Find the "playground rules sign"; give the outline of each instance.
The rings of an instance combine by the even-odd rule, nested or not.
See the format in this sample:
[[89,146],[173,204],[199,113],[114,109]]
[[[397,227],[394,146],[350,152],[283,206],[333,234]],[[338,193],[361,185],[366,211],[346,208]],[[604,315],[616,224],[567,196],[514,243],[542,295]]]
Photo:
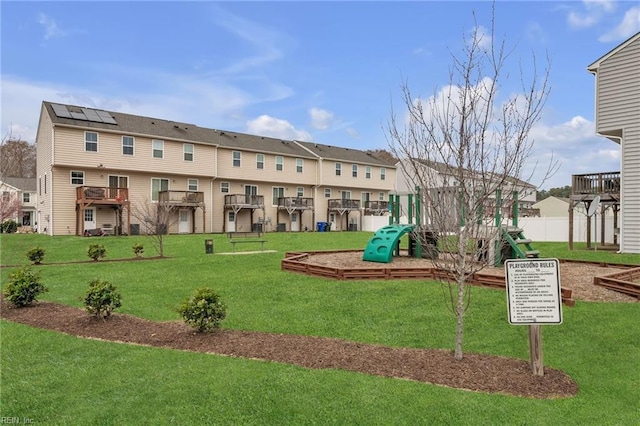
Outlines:
[[507,296],[509,316],[509,323],[516,325],[562,324],[562,306],[559,267],[559,261],[555,259],[511,259],[505,261],[505,272],[507,284]]

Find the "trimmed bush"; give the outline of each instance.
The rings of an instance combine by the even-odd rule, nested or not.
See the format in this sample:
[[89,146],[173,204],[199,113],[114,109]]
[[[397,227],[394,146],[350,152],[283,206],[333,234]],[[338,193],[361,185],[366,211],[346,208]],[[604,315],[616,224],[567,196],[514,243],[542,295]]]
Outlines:
[[132,246],[133,251],[136,257],[139,258],[141,257],[144,251],[144,248],[142,244],[138,243]]
[[19,225],[15,220],[7,219],[9,220],[6,220],[0,224],[0,233],[7,233],[7,234],[16,232]]
[[185,299],[181,304],[178,311],[186,323],[200,332],[210,332],[220,327],[222,321],[226,316],[226,307],[221,301],[219,295],[209,288],[200,288],[195,290],[194,294],[189,298]]
[[104,246],[100,244],[93,244],[91,245],[90,245],[87,251],[87,255],[92,259],[95,261],[98,261],[106,256],[106,250]]
[[45,256],[45,252],[44,248],[36,247],[27,252],[26,257],[35,264],[40,264]]
[[121,306],[122,297],[115,286],[107,281],[96,279],[89,283],[89,288],[84,298],[84,303],[87,310],[93,316],[105,318],[111,315],[112,311]]
[[48,291],[40,282],[40,276],[39,272],[34,272],[28,267],[24,267],[9,274],[9,281],[4,290],[4,294],[8,301],[18,307],[26,306],[37,300],[38,295]]

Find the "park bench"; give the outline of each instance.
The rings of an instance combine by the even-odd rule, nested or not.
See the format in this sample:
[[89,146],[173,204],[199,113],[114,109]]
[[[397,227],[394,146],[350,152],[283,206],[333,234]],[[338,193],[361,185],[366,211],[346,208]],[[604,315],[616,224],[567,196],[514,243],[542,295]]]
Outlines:
[[227,234],[229,241],[232,245],[232,251],[235,252],[235,245],[239,243],[261,243],[261,251],[265,250],[264,249],[264,243],[267,241],[263,238],[263,234],[260,232],[228,232]]

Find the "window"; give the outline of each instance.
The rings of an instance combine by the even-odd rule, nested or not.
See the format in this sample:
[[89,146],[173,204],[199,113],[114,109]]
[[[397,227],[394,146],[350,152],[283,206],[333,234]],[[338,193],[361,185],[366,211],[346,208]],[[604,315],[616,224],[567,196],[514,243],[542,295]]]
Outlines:
[[346,200],[352,199],[351,198],[351,191],[341,191],[341,199]]
[[284,197],[285,188],[281,187],[273,187],[273,205],[278,205],[278,198]]
[[71,184],[74,185],[84,185],[84,172],[82,171],[72,171],[70,172],[71,176]]
[[297,197],[304,197],[304,187],[297,187],[297,193],[296,191]]
[[233,167],[241,167],[241,152],[237,151],[233,151],[232,154],[232,163]]
[[160,140],[152,140],[153,152],[152,154],[153,158],[158,158],[162,159],[163,158],[164,148],[164,141]]
[[6,203],[10,202],[11,200],[11,193],[8,191],[3,191],[2,194],[2,201]]
[[362,206],[366,206],[366,202],[370,201],[370,199],[371,193],[367,192],[362,192],[361,194],[361,198]]
[[23,203],[29,203],[30,201],[30,193],[26,192],[23,192],[22,196],[23,200],[22,199]]
[[365,177],[366,179],[370,179],[371,177],[371,166],[366,166],[365,169]]
[[95,132],[85,132],[85,151],[96,152],[98,151],[98,134]]
[[331,189],[329,188],[325,188],[324,193],[325,198],[330,198],[331,196]]
[[264,154],[256,154],[256,168],[259,169],[264,169]]
[[128,188],[128,176],[112,175],[108,175],[108,181],[109,193],[108,198],[112,199],[124,198],[128,195],[127,191],[121,190]]
[[183,155],[184,161],[187,161],[192,162],[194,159],[194,145],[185,143],[184,145],[183,143]]
[[354,164],[353,166],[352,164],[352,177],[357,178],[358,174],[358,165]]
[[276,171],[282,171],[283,169],[283,157],[281,156],[277,156],[275,157]]
[[335,164],[335,175],[337,176],[341,176],[342,164],[338,162],[336,163]]
[[123,136],[122,139],[122,154],[125,155],[134,155],[134,137],[128,136]]
[[151,189],[152,193],[151,196],[152,201],[158,201],[159,197],[159,192],[164,191],[168,191],[169,187],[169,180],[161,178],[152,178],[152,185]]
[[220,182],[220,192],[223,193],[229,193],[230,190],[230,186],[229,182]]
[[383,167],[381,167],[380,170],[380,178],[381,180],[385,180],[386,178],[386,169]]
[[188,179],[187,186],[188,190],[191,191],[198,191],[198,179]]
[[303,171],[303,167],[304,161],[305,160],[297,158],[299,159],[296,159],[296,172],[298,173],[302,173]]
[[385,199],[385,193],[383,192],[379,192],[379,199],[380,201],[384,201]]

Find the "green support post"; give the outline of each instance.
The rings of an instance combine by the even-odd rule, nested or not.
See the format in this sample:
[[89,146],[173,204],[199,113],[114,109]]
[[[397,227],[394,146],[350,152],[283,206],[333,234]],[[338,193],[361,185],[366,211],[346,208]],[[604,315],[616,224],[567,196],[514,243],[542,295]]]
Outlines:
[[389,194],[389,213],[390,211],[389,220],[389,225],[391,225],[393,224],[394,214],[394,196],[393,194]]
[[519,195],[518,191],[513,191],[513,195],[512,214],[512,225],[517,228],[518,226],[519,205],[519,201],[518,199]]

